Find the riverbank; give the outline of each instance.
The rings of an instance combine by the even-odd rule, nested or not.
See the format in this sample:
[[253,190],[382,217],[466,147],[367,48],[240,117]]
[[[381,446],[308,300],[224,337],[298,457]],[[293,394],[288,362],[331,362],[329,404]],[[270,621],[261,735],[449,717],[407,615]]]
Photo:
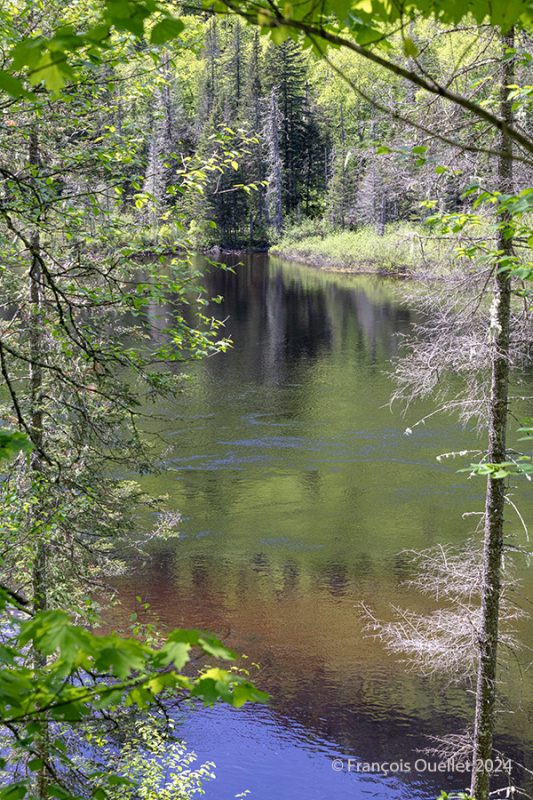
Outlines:
[[302,263],[328,271],[349,273],[406,276],[438,271],[449,271],[457,242],[443,237],[429,237],[427,232],[421,228],[406,224],[395,224],[386,227],[383,235],[378,234],[374,228],[369,226],[355,231],[340,231],[325,233],[309,234],[298,230],[288,231],[281,241],[270,249],[270,253],[285,259]]

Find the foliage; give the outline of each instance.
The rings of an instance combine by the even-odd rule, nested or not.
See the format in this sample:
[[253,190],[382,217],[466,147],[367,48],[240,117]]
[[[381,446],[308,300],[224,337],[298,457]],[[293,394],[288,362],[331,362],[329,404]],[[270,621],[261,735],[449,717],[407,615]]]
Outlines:
[[[131,543],[140,510],[157,510],[157,502],[121,476],[154,469],[153,431],[146,432],[146,421],[163,397],[179,393],[182,365],[228,348],[192,260],[184,213],[192,195],[202,195],[213,171],[222,176],[239,154],[221,133],[216,154],[180,159],[160,150],[160,136],[146,148],[146,126],[154,85],[160,102],[155,119],[165,121],[165,69],[154,49],[183,30],[162,4],[107,1],[102,10],[88,1],[73,8],[60,0],[37,7],[33,3],[0,10],[3,41],[18,84],[0,74],[9,120],[0,130],[1,145],[9,160],[2,158],[0,220],[2,319],[0,326],[0,366],[4,385],[2,417],[19,431],[1,431],[0,454],[8,464],[1,486],[3,639],[0,648],[0,723],[6,760],[0,797],[69,797],[69,778],[77,772],[63,734],[88,720],[102,726],[123,704],[143,714],[185,695],[210,704],[222,700],[236,706],[266,697],[238,672],[221,668],[217,661],[234,657],[216,638],[193,630],[173,631],[160,643],[91,632],[97,623],[96,604],[87,600],[101,574],[115,570],[118,539],[127,535]],[[87,766],[82,796],[100,797],[123,782],[102,763]],[[193,651],[205,664],[196,675],[188,664]],[[151,14],[151,43],[137,41]],[[141,76],[155,71],[155,82],[147,90]],[[168,235],[159,243],[157,227],[165,223]],[[133,111],[124,119],[123,103],[130,103]]]
[[[318,7],[310,0],[293,7],[275,7],[257,2],[240,4],[247,11],[249,7],[263,14],[258,21],[267,27],[269,20],[290,21],[325,22],[330,15],[349,26],[351,30],[359,33],[365,44],[370,44],[373,39],[368,34],[363,38],[363,31],[371,30],[370,26],[382,23],[393,23],[405,16],[419,14],[426,18],[432,16],[447,23],[456,23],[464,19],[466,9],[449,0],[414,0],[398,5],[385,6],[377,0],[356,0],[352,2],[333,0]],[[529,24],[532,20],[532,10],[527,0],[520,0],[507,8],[497,8],[488,0],[476,0],[469,4],[468,10],[479,24],[487,20],[505,29],[519,22]]]
[[[30,755],[29,772],[42,768],[43,760],[37,756],[38,742],[49,722],[74,723],[112,713],[121,703],[145,711],[154,703],[185,694],[209,705],[222,701],[238,708],[247,701],[262,702],[267,698],[244,677],[217,666],[205,666],[195,678],[185,675],[182,670],[190,660],[194,649],[211,660],[231,660],[236,656],[214,637],[195,630],[173,630],[159,648],[135,640],[111,635],[95,635],[84,627],[73,625],[67,613],[59,610],[40,612],[27,619],[23,619],[23,608],[3,589],[0,595],[4,625],[4,636],[0,651],[0,720],[13,737],[13,753],[6,775],[17,774],[16,764]],[[72,762],[60,736],[49,742],[45,765],[50,775],[49,795],[66,799],[72,797],[63,787],[60,775]],[[31,792],[31,778],[21,778],[0,790],[1,798],[24,797]],[[120,783],[106,765],[103,769],[92,770],[91,777],[93,785],[111,787]],[[30,667],[27,663],[28,649],[46,658],[42,667]],[[103,796],[101,787],[93,797]]]
[[437,799],[438,800],[475,800],[470,795],[464,792],[452,792],[448,793],[442,790],[441,793]]
[[0,429],[0,461],[9,461],[15,457],[20,452],[27,452],[31,450],[31,443],[27,435],[23,433],[15,431],[9,431],[4,429]]
[[405,224],[391,224],[387,226],[383,235],[378,235],[373,227],[365,226],[356,231],[331,231],[319,236],[316,232],[317,225],[310,224],[289,229],[278,244],[271,249],[273,253],[322,266],[356,271],[386,271],[392,274],[403,273],[418,273],[426,270],[437,270],[444,275],[449,268],[450,254],[454,244],[450,241],[432,241],[426,234],[423,228]]
[[146,800],[187,800],[196,796],[205,794],[204,783],[215,777],[213,770],[215,766],[212,762],[196,765],[196,754],[188,750],[182,741],[176,738],[171,721],[167,730],[160,725],[140,719],[134,721],[134,733],[129,735],[125,744],[115,743],[111,736],[104,737],[88,735],[89,745],[96,740],[99,751],[104,750],[103,759],[122,780],[116,785],[107,787],[106,793],[109,800],[134,800],[139,796]]
[[[169,197],[160,203],[181,161],[213,153],[213,138],[226,127],[244,136],[244,147],[228,162],[237,165],[221,175],[212,168],[203,195],[185,206],[195,245],[264,246],[273,236],[274,219],[265,187],[274,177],[270,155],[273,135],[280,137],[282,208],[285,228],[292,212],[314,219],[325,212],[334,226],[353,228],[369,222],[380,228],[390,222],[420,217],[419,203],[427,199],[427,182],[431,181],[434,199],[450,209],[459,204],[460,182],[488,168],[482,156],[474,163],[462,153],[425,156],[429,140],[441,136],[445,105],[431,97],[433,86],[423,81],[411,90],[407,82],[418,74],[398,64],[422,51],[425,69],[444,76],[442,84],[453,86],[455,98],[473,94],[478,102],[453,110],[459,129],[463,112],[482,114],[474,124],[495,123],[493,81],[489,61],[482,54],[493,53],[494,45],[466,28],[434,37],[435,24],[419,17],[409,24],[409,34],[396,32],[393,21],[400,13],[407,22],[418,6],[362,8],[359,3],[315,7],[253,3],[215,4],[214,8],[225,12],[221,19],[187,15],[175,20],[172,8],[153,2],[106,3],[102,12],[88,4],[85,18],[74,23],[67,11],[57,22],[58,32],[49,38],[42,32],[27,39],[6,13],[5,36],[13,42],[12,65],[4,72],[19,83],[48,73],[32,62],[55,52],[54,69],[66,70],[55,96],[64,98],[88,64],[95,75],[104,62],[113,66],[116,96],[109,103],[116,108],[104,138],[122,144],[122,154],[108,157],[108,164],[123,161],[123,176],[117,188],[126,210],[132,200],[148,223],[139,232],[147,248],[157,240],[157,227],[163,230],[160,243],[172,246],[167,237],[175,222],[168,215]],[[448,22],[463,12],[452,3],[430,6],[437,19]],[[134,37],[165,29],[167,41],[152,41],[139,53]],[[505,23],[498,11],[481,3],[470,11],[480,17],[487,12],[495,24]],[[527,83],[514,84],[511,92],[516,103],[527,103]],[[280,114],[274,130],[269,119],[270,92],[274,91]],[[277,47],[237,20],[241,14],[275,40]],[[154,82],[139,82],[131,64],[158,75]],[[519,2],[507,11],[514,22],[527,12],[527,5]],[[305,51],[311,43],[324,57],[317,61]],[[152,132],[148,137],[135,122],[145,118]],[[476,150],[468,136],[463,137],[467,149]],[[90,59],[81,68],[79,54]],[[132,103],[137,114],[123,112]],[[523,54],[525,78],[528,53]],[[93,38],[98,28],[103,38]]]
[[[141,38],[147,32],[152,45],[159,46],[180,36],[185,24],[173,15],[166,4],[155,0],[106,0],[83,31],[76,30],[75,24],[64,24],[49,37],[41,33],[21,38],[11,49],[12,65],[0,73],[0,88],[13,96],[21,96],[27,92],[16,72],[22,70],[27,76],[31,85],[45,84],[50,91],[59,91],[75,74],[72,57],[84,56],[94,63],[101,62],[110,46],[113,30]],[[377,41],[384,45],[382,25],[394,25],[398,20],[419,14],[425,17],[433,16],[446,24],[460,22],[465,16],[465,7],[449,0],[415,0],[397,5],[386,6],[377,0],[356,0],[348,3],[344,0],[331,0],[318,6],[310,0],[296,4],[274,4],[263,2],[227,2],[207,0],[206,7],[224,13],[228,8],[257,23],[279,43],[296,30],[320,31],[347,29],[361,47],[368,47]],[[507,30],[514,24],[530,24],[533,17],[529,0],[518,0],[511,4],[495,4],[487,0],[476,0],[469,4],[468,11],[480,24],[486,20]],[[418,50],[412,39],[405,36],[403,46],[406,55],[415,56]],[[4,21],[9,22],[9,15],[4,12]],[[310,36],[306,43],[315,44]]]

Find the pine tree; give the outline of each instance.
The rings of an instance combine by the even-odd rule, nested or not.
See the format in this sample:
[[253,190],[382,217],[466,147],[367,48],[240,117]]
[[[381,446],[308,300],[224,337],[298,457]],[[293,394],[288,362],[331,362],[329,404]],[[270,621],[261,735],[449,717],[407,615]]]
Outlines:
[[280,152],[283,168],[283,204],[285,213],[305,210],[306,200],[309,206],[310,177],[313,173],[315,162],[324,160],[320,148],[320,135],[314,121],[310,105],[307,76],[307,62],[301,49],[293,40],[288,40],[278,47],[271,46],[268,53],[268,86],[276,92],[280,123]]

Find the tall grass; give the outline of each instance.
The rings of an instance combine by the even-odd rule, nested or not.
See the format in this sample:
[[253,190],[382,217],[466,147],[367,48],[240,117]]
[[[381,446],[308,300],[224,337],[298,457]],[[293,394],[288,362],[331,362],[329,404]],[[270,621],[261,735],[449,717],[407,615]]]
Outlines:
[[341,269],[348,271],[401,273],[449,268],[454,259],[454,251],[458,241],[452,237],[432,236],[423,227],[405,223],[396,223],[387,226],[383,235],[379,235],[373,227],[367,226],[355,231],[326,231],[318,223],[314,226],[307,221],[304,225],[288,230],[278,244],[271,248],[272,253],[326,268]]

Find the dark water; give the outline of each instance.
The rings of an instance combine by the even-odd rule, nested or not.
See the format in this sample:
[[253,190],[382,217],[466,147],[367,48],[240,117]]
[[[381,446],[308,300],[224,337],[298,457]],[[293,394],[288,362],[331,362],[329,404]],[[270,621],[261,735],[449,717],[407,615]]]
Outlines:
[[[200,626],[219,633],[231,646],[247,656],[254,680],[272,696],[270,705],[235,711],[223,708],[193,712],[184,719],[183,735],[200,760],[215,760],[217,780],[205,784],[207,800],[227,800],[248,789],[255,800],[317,800],[372,797],[433,798],[441,788],[461,788],[469,783],[465,776],[414,770],[429,737],[463,730],[472,717],[472,696],[465,690],[409,673],[376,641],[363,636],[359,605],[363,600],[383,618],[391,617],[391,604],[422,610],[426,601],[404,584],[409,569],[404,549],[466,541],[475,524],[462,513],[481,509],[483,484],[456,472],[456,465],[437,463],[437,454],[466,447],[476,440],[450,418],[435,418],[406,437],[404,431],[432,407],[419,405],[406,416],[387,406],[392,386],[387,370],[414,316],[401,300],[399,285],[379,279],[333,275],[259,256],[235,272],[210,272],[209,289],[226,297],[221,310],[235,344],[231,352],[198,364],[184,393],[175,406],[161,409],[168,421],[170,449],[165,455],[167,474],[147,481],[150,489],[169,495],[168,506],[183,513],[180,539],[156,543],[151,561],[121,583],[123,611],[129,614],[139,593],[164,625]],[[507,668],[506,698],[516,713],[501,715],[499,743],[524,760],[531,758],[533,699],[530,672]],[[333,757],[371,762],[400,762],[405,766],[397,776],[333,770]]]

